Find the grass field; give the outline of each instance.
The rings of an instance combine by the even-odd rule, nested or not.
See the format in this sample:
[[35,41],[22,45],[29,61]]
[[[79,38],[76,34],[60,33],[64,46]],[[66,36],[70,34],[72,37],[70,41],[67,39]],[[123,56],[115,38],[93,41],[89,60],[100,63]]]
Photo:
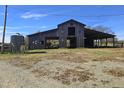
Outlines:
[[4,54],[0,54],[0,60],[13,61],[19,61],[25,64],[27,63],[30,64],[33,62],[33,63],[44,60],[45,59],[55,59],[67,61],[74,62],[82,63],[90,61],[124,61],[124,49],[122,48],[112,48],[114,49],[110,48],[107,49],[105,48],[101,49],[51,49],[35,50],[31,50],[27,52],[24,54],[14,54],[8,53]]
[[[14,66],[30,72],[36,78],[42,80],[42,79],[46,79],[46,81],[48,81],[45,86],[39,85],[39,87],[123,87],[124,87],[124,49],[122,48],[108,48],[90,49],[86,49],[80,48],[78,49],[49,49],[37,50],[33,50],[29,51],[24,54],[14,54],[8,53],[4,54],[0,54],[0,60],[6,62],[8,62]],[[47,86],[50,84],[48,83],[51,82],[52,86]],[[21,87],[19,86],[13,86],[16,87]],[[25,87],[27,86],[22,86]]]

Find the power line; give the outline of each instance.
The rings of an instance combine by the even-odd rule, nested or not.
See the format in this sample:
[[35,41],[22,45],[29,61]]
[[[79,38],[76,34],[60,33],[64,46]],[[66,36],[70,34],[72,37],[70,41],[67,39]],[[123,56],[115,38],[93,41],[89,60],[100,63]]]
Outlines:
[[[47,14],[53,16],[61,16],[72,17],[76,17],[74,16],[79,17],[111,17],[124,16],[124,13],[118,14],[108,14],[94,15],[73,15],[61,14],[57,14],[45,13],[41,13],[43,14]],[[15,8],[13,9],[20,10],[25,12],[29,12],[30,10],[19,8]],[[34,8],[33,10],[35,10]]]

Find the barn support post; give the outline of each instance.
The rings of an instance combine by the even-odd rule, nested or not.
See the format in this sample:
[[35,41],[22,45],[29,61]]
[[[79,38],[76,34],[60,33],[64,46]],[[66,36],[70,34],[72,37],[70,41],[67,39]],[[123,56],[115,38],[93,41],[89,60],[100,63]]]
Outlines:
[[115,38],[113,36],[113,47],[115,47]]
[[93,40],[93,47],[95,47],[95,40]]
[[98,38],[98,49],[99,47],[99,43],[100,43]]
[[123,49],[123,42],[121,46]]
[[98,46],[97,45],[97,40],[95,39],[94,47]]
[[96,38],[96,47],[98,47],[98,40]]
[[99,34],[98,37],[98,49],[99,47],[99,43],[100,45],[99,38]]
[[95,48],[96,41],[94,38],[94,43],[93,44]]
[[108,45],[108,39],[106,37],[106,48]]
[[44,47],[46,50],[47,46],[47,40],[48,39],[44,38]]
[[102,46],[102,39],[100,39],[101,46],[100,44],[101,48]]

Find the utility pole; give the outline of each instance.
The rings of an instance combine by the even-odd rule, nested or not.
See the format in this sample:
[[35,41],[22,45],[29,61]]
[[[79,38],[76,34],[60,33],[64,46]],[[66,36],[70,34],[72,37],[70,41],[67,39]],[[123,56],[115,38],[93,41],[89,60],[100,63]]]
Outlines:
[[7,6],[6,4],[5,8],[4,21],[4,27],[3,31],[2,44],[1,49],[1,53],[4,53],[4,44],[5,38],[6,26],[7,14]]

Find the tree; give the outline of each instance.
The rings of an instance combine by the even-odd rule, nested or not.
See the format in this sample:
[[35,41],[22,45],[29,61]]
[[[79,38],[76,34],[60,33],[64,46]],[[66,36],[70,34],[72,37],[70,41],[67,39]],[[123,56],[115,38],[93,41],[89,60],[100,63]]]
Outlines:
[[95,27],[93,27],[93,29],[98,31],[107,33],[111,34],[115,34],[111,29],[111,28],[105,26],[99,25]]

